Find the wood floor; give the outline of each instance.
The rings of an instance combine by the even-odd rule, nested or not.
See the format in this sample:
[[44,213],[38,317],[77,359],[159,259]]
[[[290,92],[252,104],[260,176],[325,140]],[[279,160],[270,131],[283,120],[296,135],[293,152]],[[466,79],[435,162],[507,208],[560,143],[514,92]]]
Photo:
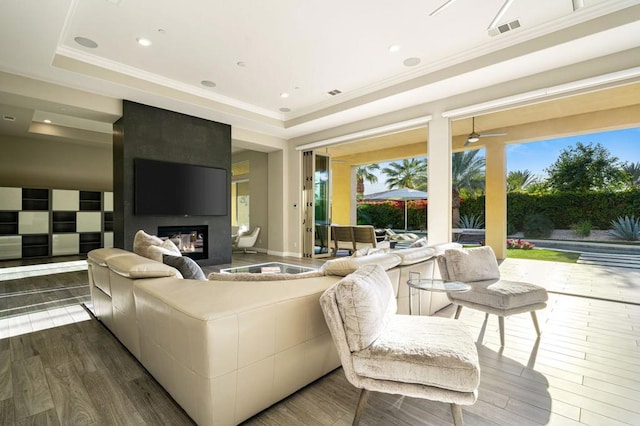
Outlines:
[[[500,350],[497,318],[464,308],[460,320],[469,325],[477,339],[482,371],[479,398],[475,405],[464,407],[463,414],[466,425],[622,425],[640,425],[640,306],[551,293],[548,308],[538,314],[543,337],[536,339],[530,316],[526,314],[506,318],[506,347]],[[113,336],[93,318],[53,328],[0,339],[0,425],[26,424],[99,425],[157,424],[190,425],[194,423]],[[359,392],[347,382],[341,368],[333,372],[245,422],[246,425],[351,425]],[[361,425],[452,425],[450,410],[446,404],[398,396],[373,393],[361,420]],[[19,288],[42,289],[47,283],[55,289],[86,285],[82,273],[48,275],[45,281],[36,277],[0,282],[0,297]],[[206,269],[210,272],[218,268],[283,259],[257,255],[236,255],[232,264]],[[287,259],[287,263],[320,265],[319,260]],[[453,308],[447,308],[438,315],[453,316]],[[26,304],[35,305],[32,293]],[[21,316],[12,311],[11,318]]]

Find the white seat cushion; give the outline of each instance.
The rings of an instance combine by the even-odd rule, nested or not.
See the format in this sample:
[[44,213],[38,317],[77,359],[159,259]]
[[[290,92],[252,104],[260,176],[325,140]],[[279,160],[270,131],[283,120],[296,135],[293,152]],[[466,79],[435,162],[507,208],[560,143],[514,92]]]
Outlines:
[[359,375],[375,379],[409,383],[415,383],[463,392],[472,392],[478,388],[480,377],[480,370],[476,346],[471,335],[464,324],[447,318],[420,316],[392,315],[389,320],[382,334],[367,348],[352,354],[354,371]]
[[498,309],[510,309],[547,302],[548,296],[547,291],[542,287],[528,283],[503,280],[485,280],[487,281],[468,282],[472,289],[466,292],[454,292],[448,293],[449,297],[452,301],[468,301],[478,305],[483,305]]

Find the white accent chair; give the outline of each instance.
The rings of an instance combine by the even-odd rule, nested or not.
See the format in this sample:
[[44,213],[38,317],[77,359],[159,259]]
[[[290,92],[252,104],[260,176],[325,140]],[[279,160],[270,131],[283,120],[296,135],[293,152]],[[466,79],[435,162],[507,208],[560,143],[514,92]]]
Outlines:
[[362,389],[352,425],[358,424],[371,391],[402,395],[450,403],[455,425],[462,425],[462,405],[472,405],[476,402],[480,376],[480,371],[477,350],[470,333],[464,324],[448,318],[400,315],[395,314],[397,307],[392,285],[381,265],[366,265],[348,275],[323,293],[320,302],[325,318],[338,352],[347,380],[357,388]]
[[249,233],[245,234],[239,233],[235,240],[233,244],[233,250],[240,250],[246,253],[256,253],[256,250],[248,250],[256,244],[261,228],[257,226],[254,230]]
[[504,317],[521,313],[530,312],[537,335],[541,335],[535,311],[546,307],[548,296],[546,289],[534,284],[504,280],[500,278],[500,271],[495,254],[490,246],[484,246],[475,248],[459,248],[446,250],[438,259],[438,264],[441,276],[444,280],[465,282],[471,286],[471,290],[464,292],[447,293],[449,300],[458,305],[455,316],[458,320],[463,306],[485,312],[485,319],[490,313],[498,316],[501,347],[505,344]]

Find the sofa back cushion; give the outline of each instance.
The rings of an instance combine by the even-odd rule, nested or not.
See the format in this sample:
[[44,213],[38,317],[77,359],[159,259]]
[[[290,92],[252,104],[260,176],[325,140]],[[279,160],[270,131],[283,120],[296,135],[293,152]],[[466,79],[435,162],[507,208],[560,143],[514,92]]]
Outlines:
[[391,283],[384,269],[378,265],[367,265],[348,275],[336,283],[336,301],[343,322],[348,345],[351,352],[358,351],[367,347],[377,339],[387,325],[389,317],[395,313],[397,306]]
[[326,262],[320,269],[320,271],[327,275],[345,276],[354,272],[359,268],[365,265],[380,265],[385,270],[390,269],[398,265],[401,261],[400,257],[391,253],[378,253],[366,256],[347,257],[332,259]]
[[439,262],[439,265],[443,265],[446,273],[442,271],[443,278],[463,282],[469,282],[496,279],[500,279],[500,273],[499,268],[495,254],[490,246],[484,246],[482,247],[463,249],[449,249],[444,252],[444,262]]
[[173,276],[183,278],[178,270],[168,265],[131,253],[128,255],[115,256],[107,259],[106,262],[110,270],[124,277],[133,279],[142,278],[155,278]]
[[423,262],[435,256],[436,250],[431,247],[423,247],[416,247],[404,249],[399,249],[392,252],[401,258],[400,266],[408,265],[412,265],[418,263]]

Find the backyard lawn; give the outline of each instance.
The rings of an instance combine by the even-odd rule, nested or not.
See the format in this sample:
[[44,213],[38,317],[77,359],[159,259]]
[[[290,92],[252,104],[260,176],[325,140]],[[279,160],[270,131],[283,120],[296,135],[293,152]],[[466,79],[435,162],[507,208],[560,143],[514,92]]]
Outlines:
[[575,263],[580,256],[580,253],[540,249],[533,249],[529,250],[517,249],[507,249],[507,258],[513,258],[539,260],[570,263]]

